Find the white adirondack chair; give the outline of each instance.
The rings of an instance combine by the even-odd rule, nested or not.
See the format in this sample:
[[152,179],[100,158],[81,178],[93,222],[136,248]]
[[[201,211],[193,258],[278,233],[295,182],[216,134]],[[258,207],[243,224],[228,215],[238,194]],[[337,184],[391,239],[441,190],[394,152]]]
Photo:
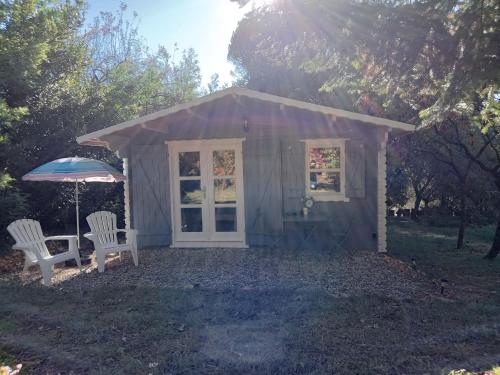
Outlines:
[[[137,231],[132,229],[117,229],[116,219],[116,215],[110,212],[104,211],[100,211],[93,213],[86,218],[92,232],[83,235],[90,240],[93,241],[95,249],[98,268],[98,272],[103,272],[105,267],[105,258],[107,254],[114,253],[120,253],[120,259],[123,251],[130,251],[132,255],[135,266],[138,266],[137,241],[136,242]],[[126,244],[118,244],[118,232],[122,232],[126,233]]]
[[[77,235],[54,236],[46,237],[44,236],[39,222],[31,219],[21,219],[10,224],[7,229],[16,242],[12,248],[18,250],[22,250],[25,255],[25,262],[23,272],[33,265],[39,265],[43,276],[43,283],[47,286],[52,285],[53,266],[67,260],[74,259],[81,270],[81,263],[77,245]],[[46,242],[52,240],[61,240],[68,241],[68,251],[55,255],[51,255],[47,249]]]

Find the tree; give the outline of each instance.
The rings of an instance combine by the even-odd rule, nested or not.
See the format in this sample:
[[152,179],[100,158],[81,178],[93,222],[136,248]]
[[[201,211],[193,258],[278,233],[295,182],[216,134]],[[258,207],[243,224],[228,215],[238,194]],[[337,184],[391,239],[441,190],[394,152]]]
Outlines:
[[137,15],[129,22],[125,17],[127,8],[123,3],[116,14],[105,12],[95,19],[93,25],[85,34],[86,43],[89,47],[89,61],[88,72],[93,94],[91,100],[92,106],[95,110],[94,117],[85,131],[92,131],[114,123],[124,121],[132,117],[154,111],[190,100],[199,95],[201,76],[196,53],[191,49],[181,51],[180,59],[176,59],[174,55],[180,51],[175,48],[172,55],[161,45],[155,53],[150,53],[138,33],[136,22]]
[[31,211],[36,213],[44,207],[50,210],[49,206],[57,204],[54,199],[43,200],[43,193],[48,192],[40,186],[22,185],[17,182],[22,174],[51,157],[56,149],[67,144],[71,128],[68,123],[74,126],[79,119],[78,112],[69,116],[81,103],[82,98],[80,82],[85,55],[85,49],[78,35],[83,19],[83,2],[50,3],[39,1],[15,0],[3,2],[0,7],[0,108],[1,114],[0,169],[4,175],[2,179],[12,186],[12,193],[18,196],[26,197],[33,193],[40,200],[28,199]]
[[460,152],[466,162],[462,163],[462,169],[464,164],[472,167],[473,164],[489,177],[493,185],[483,184],[483,190],[487,186],[492,186],[495,191],[495,196],[492,202],[497,210],[497,225],[493,242],[489,252],[485,257],[487,259],[494,259],[500,251],[500,206],[497,198],[500,193],[500,108],[496,99],[487,104],[483,104],[484,106],[480,113],[471,120],[475,122],[474,127],[468,124],[469,118],[465,117],[451,119],[445,123],[433,128],[436,135],[440,137],[447,148]]
[[399,163],[395,162],[395,158],[391,156],[388,157],[387,176],[387,204],[389,208],[396,208],[405,206],[409,199],[409,194],[408,189],[409,185],[409,181],[408,177],[403,168],[400,167]]
[[227,83],[221,84],[219,75],[215,72],[211,77],[210,81],[207,86],[207,94],[210,94],[227,88],[228,84]]
[[397,143],[398,159],[398,165],[402,168],[408,179],[410,185],[414,192],[415,199],[414,203],[413,212],[414,217],[416,217],[421,206],[422,201],[427,200],[431,200],[432,188],[437,176],[437,171],[431,159],[422,146],[427,141],[418,135],[411,135],[400,138]]

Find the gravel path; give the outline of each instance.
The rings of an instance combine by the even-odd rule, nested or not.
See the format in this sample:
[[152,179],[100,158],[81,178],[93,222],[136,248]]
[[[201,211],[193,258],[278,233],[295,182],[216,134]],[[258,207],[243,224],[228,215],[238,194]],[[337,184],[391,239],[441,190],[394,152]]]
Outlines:
[[[330,256],[324,253],[302,252],[298,253],[282,249],[269,249],[254,248],[250,249],[179,249],[141,250],[139,254],[139,267],[134,267],[129,257],[125,256],[122,262],[118,257],[108,258],[105,273],[98,274],[95,262],[83,268],[85,272],[81,275],[75,268],[55,268],[54,283],[56,287],[67,289],[81,289],[94,288],[104,284],[112,284],[182,288],[240,289],[249,290],[281,289],[304,290],[321,289],[334,296],[343,297],[361,294],[377,294],[399,299],[427,296],[437,289],[427,279],[403,263],[389,256],[368,252]],[[2,278],[19,279],[24,283],[39,283],[41,276],[35,266],[29,273],[4,274]]]

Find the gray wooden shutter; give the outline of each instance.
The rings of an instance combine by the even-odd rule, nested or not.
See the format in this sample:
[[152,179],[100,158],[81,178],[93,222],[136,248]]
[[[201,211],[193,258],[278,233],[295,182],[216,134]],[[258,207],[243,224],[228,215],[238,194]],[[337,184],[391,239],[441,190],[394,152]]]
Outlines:
[[274,236],[279,235],[282,231],[282,206],[281,183],[280,179],[281,173],[280,146],[278,139],[275,138],[271,139],[248,139],[243,142],[243,161],[245,192],[245,210],[247,239],[252,244],[264,244],[268,242],[272,243]]
[[361,198],[365,197],[365,185],[366,163],[366,153],[365,146],[362,142],[355,140],[348,140],[346,143],[346,196],[353,198]]
[[297,139],[283,139],[281,142],[282,164],[282,179],[283,193],[284,215],[298,215],[302,209],[303,205],[302,200],[305,194],[305,146],[304,142]]
[[171,229],[169,191],[169,169],[166,146],[164,145],[149,145],[145,146],[134,146],[132,149],[132,154],[130,167],[132,171],[133,177],[131,181],[133,228],[139,231],[138,236],[138,240],[141,246],[162,246],[170,243]]

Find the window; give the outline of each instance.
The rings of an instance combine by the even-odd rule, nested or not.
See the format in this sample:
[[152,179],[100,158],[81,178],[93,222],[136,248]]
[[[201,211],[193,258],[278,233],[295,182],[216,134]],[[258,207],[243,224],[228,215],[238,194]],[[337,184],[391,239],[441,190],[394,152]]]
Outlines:
[[331,201],[348,200],[345,196],[345,139],[323,139],[319,140],[305,140],[306,152],[306,174],[307,194],[317,201]]

